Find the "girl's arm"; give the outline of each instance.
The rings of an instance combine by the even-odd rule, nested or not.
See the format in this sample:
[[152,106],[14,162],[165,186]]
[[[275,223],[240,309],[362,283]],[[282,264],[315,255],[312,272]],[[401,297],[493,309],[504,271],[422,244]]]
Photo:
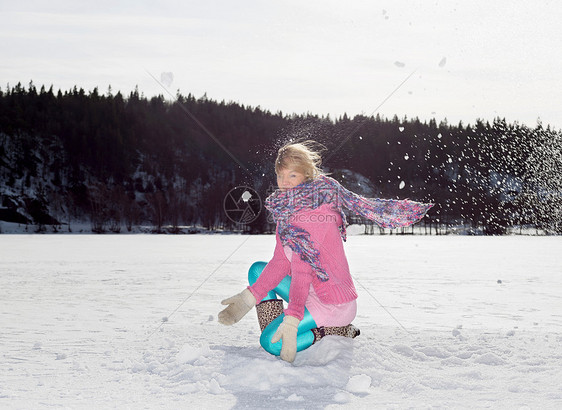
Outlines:
[[[306,302],[310,291],[310,287],[316,275],[316,273],[308,262],[303,261],[297,252],[293,252],[291,260],[291,273],[292,277],[291,282],[288,307],[285,311],[285,315],[293,316],[301,320],[303,319]],[[337,227],[341,220],[338,214],[332,210],[330,205],[324,205],[311,212],[306,212],[300,213],[298,218],[296,218],[298,227],[309,233],[310,239],[321,253],[330,252],[326,247],[326,238],[328,233],[331,229],[335,229],[339,241],[339,231]]]
[[278,234],[276,237],[276,245],[273,256],[260,275],[254,284],[248,287],[258,302],[259,303],[266,296],[268,292],[274,288],[289,274],[291,266],[289,261],[285,255],[283,247]]
[[303,319],[305,306],[306,301],[308,297],[310,288],[313,278],[313,274],[311,266],[306,262],[302,260],[297,252],[293,252],[290,269],[292,275],[289,296],[289,300],[287,308],[284,312],[286,316],[292,316],[298,319],[299,321]]

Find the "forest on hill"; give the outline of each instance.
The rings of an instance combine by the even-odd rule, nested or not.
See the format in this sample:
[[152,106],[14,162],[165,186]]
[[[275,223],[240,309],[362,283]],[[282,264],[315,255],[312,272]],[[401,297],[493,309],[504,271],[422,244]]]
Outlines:
[[333,118],[309,114],[282,114],[236,103],[178,94],[171,102],[162,96],[147,98],[136,90],[125,96],[118,92],[86,91],[78,87],[65,91],[36,86],[31,82],[26,88],[20,84],[0,90],[0,220],[29,226],[34,230],[71,230],[74,223],[90,223],[94,232],[117,232],[144,225],[156,232],[178,232],[207,230],[241,230],[257,233],[272,231],[265,210],[251,223],[240,225],[230,219],[224,210],[225,197],[231,189],[241,186],[252,187],[263,200],[273,188],[275,180],[273,164],[277,149],[290,140],[314,140],[326,146],[324,168],[351,190],[369,196],[391,198],[408,198],[437,204],[423,223],[450,229],[461,226],[465,232],[497,234],[529,227],[549,233],[562,233],[562,133],[540,123],[533,128],[499,118],[491,122],[476,120],[474,124],[423,122],[416,118],[385,118],[378,115]]

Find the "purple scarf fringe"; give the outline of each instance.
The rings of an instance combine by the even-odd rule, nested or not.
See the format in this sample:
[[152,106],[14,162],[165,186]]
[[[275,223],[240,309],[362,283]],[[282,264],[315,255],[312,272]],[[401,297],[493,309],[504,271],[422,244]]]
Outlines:
[[310,238],[310,234],[306,230],[290,224],[290,217],[304,210],[313,210],[325,204],[331,204],[333,209],[338,211],[342,218],[342,223],[339,228],[342,239],[346,241],[346,227],[347,223],[343,208],[347,209],[353,213],[373,221],[382,228],[388,228],[392,229],[411,225],[421,220],[433,205],[407,200],[394,200],[374,198],[366,198],[349,191],[332,178],[322,175],[311,181],[303,183],[296,187],[285,191],[277,190],[266,199],[265,206],[272,214],[278,225],[278,232],[283,245],[288,245],[293,251],[298,253],[303,261],[309,263],[321,281],[328,281],[328,275],[321,265],[319,257],[320,253]]

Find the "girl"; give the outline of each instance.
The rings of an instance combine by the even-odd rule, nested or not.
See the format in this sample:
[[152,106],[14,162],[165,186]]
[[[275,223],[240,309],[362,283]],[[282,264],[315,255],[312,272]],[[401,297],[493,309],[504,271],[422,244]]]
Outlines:
[[[231,325],[237,322],[259,301],[256,308],[262,334],[259,342],[265,350],[289,362],[293,362],[297,352],[307,348],[326,335],[338,335],[355,338],[360,332],[350,322],[355,318],[357,294],[349,269],[342,242],[346,240],[344,207],[355,213],[374,221],[382,227],[391,228],[407,226],[420,220],[432,205],[405,200],[366,199],[344,188],[335,180],[323,174],[320,169],[321,158],[309,142],[286,144],[279,150],[275,165],[279,190],[268,197],[265,204],[277,223],[276,234],[276,245],[273,256],[269,263],[255,262],[248,272],[250,286],[239,294],[222,301],[222,305],[228,305],[218,316],[219,323]],[[288,303],[287,308],[283,310],[283,299]]]

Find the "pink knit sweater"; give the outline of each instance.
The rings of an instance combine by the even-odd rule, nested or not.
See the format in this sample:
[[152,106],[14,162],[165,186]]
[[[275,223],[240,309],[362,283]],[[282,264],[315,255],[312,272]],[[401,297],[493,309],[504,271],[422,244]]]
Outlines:
[[302,261],[298,253],[293,252],[290,261],[286,256],[278,232],[276,234],[276,245],[273,256],[254,285],[248,287],[257,301],[261,301],[269,291],[276,287],[285,276],[291,275],[292,279],[290,288],[289,301],[285,314],[302,320],[305,306],[311,283],[319,299],[325,304],[341,304],[357,299],[357,294],[350,273],[338,227],[341,223],[341,217],[338,211],[333,210],[329,204],[325,204],[314,210],[305,210],[291,216],[290,223],[309,232],[311,239],[315,244],[320,253],[320,262],[330,278],[323,283],[316,275],[309,264]]

